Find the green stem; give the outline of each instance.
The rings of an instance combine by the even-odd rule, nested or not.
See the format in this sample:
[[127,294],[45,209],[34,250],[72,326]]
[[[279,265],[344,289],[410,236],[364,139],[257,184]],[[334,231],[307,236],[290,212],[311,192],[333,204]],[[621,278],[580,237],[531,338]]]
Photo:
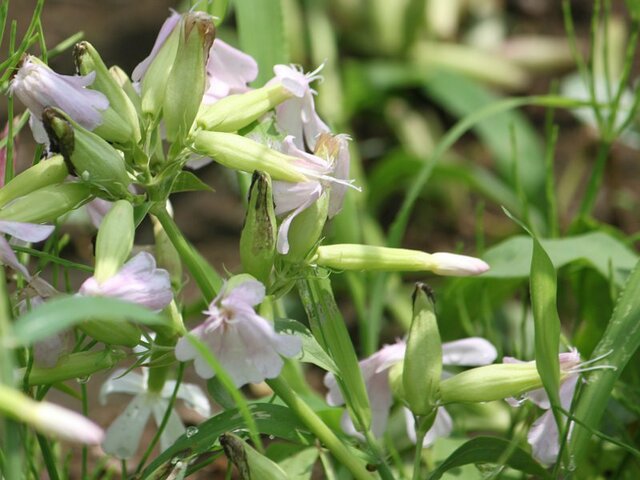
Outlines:
[[295,413],[299,418],[309,429],[332,453],[351,473],[354,478],[358,480],[372,480],[372,474],[368,472],[364,464],[350,453],[346,447],[326,424],[317,415],[289,386],[284,380],[278,378],[265,381],[272,389]]
[[602,181],[611,143],[608,139],[602,139],[598,149],[596,161],[589,180],[585,195],[582,201],[579,212],[578,220],[582,220],[586,218],[590,215],[595,203]]
[[50,445],[48,441],[43,435],[37,434],[37,438],[43,457],[43,458],[47,471],[50,480],[59,480],[58,472],[56,466],[56,461],[51,450]]
[[212,269],[195,249],[185,238],[173,219],[169,214],[163,205],[158,204],[155,208],[152,209],[152,213],[158,218],[171,242],[174,246],[201,290],[207,301],[213,300],[220,288],[222,283],[216,272]]
[[384,453],[379,444],[377,440],[373,435],[370,429],[367,429],[364,433],[367,444],[374,454],[379,461],[377,465],[379,474],[383,480],[394,480],[394,476],[386,462]]

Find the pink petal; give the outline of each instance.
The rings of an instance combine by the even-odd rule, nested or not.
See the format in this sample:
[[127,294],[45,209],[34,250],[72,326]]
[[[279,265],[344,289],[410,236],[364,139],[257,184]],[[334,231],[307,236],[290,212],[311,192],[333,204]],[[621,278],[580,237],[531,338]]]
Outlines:
[[155,41],[150,54],[141,62],[136,66],[132,74],[132,80],[135,82],[139,82],[142,78],[162,47],[173,30],[179,22],[181,18],[180,14],[173,10],[171,10],[171,15],[166,19],[161,28]]
[[443,357],[443,365],[477,366],[486,365],[492,363],[497,357],[497,352],[494,346],[485,339],[477,337],[473,337],[450,342],[442,343]]

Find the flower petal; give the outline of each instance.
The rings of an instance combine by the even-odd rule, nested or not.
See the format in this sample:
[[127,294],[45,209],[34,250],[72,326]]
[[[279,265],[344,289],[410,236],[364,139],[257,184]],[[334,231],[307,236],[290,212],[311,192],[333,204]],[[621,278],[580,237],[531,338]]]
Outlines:
[[132,371],[125,374],[126,369],[116,369],[102,385],[99,394],[99,400],[101,405],[106,405],[108,396],[113,393],[125,393],[133,395],[137,395],[146,391],[146,380],[145,376]]
[[151,403],[145,394],[135,396],[126,408],[115,420],[106,431],[106,435],[102,446],[103,450],[107,453],[121,459],[126,459],[134,456],[138,448],[143,433],[151,412]]
[[141,62],[136,66],[132,73],[132,80],[135,82],[139,82],[142,78],[169,36],[181,19],[181,15],[171,9],[171,14],[165,21],[161,27],[155,42],[149,55]]
[[[160,441],[161,450],[164,451],[173,445],[177,439],[185,433],[185,428],[175,409],[172,409],[167,423],[161,434]],[[160,398],[152,404],[152,411],[156,426],[160,427],[168,406],[168,401]]]
[[478,337],[471,337],[463,339],[442,344],[443,357],[442,361],[444,365],[479,366],[490,364],[497,358],[497,351],[493,345],[485,339]]

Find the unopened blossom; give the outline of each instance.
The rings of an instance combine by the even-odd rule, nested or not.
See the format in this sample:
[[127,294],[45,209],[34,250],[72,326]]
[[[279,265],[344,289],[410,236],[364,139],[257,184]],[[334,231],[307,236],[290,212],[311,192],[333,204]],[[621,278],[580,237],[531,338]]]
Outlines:
[[[255,313],[254,307],[260,304],[265,296],[265,286],[256,280],[247,280],[230,288],[227,283],[219,295],[214,299],[205,313],[208,319],[190,332],[206,344],[232,379],[237,387],[250,383],[258,383],[268,378],[278,377],[283,366],[283,360],[280,356],[291,357],[297,355],[301,349],[301,340],[295,336],[276,333],[271,322]],[[203,378],[211,378],[216,374],[203,357],[201,357],[187,338],[183,337],[178,341],[175,351],[176,358],[180,361],[194,360],[195,372]]]
[[248,84],[257,78],[258,72],[257,62],[249,55],[216,38],[210,50],[206,68],[208,83],[203,99],[203,104],[210,104],[229,95],[243,93],[249,90]]
[[7,221],[0,221],[0,262],[21,273],[27,279],[32,278],[25,266],[20,263],[9,243],[2,234],[6,234],[11,236],[15,239],[21,240],[27,242],[39,242],[45,240],[53,231],[55,227],[48,225],[41,225],[21,222]]
[[[166,381],[161,391],[155,392],[148,389],[148,368],[143,368],[141,374],[131,371],[127,373],[125,369],[117,369],[102,386],[100,390],[99,400],[102,405],[106,405],[108,396],[114,393],[122,393],[133,395],[133,399],[125,409],[111,424],[101,445],[106,453],[124,459],[132,457],[138,449],[148,418],[152,416],[157,427],[161,424],[176,386],[176,382],[172,380]],[[186,406],[195,411],[202,417],[209,417],[211,413],[209,401],[200,387],[189,383],[181,383],[177,392],[177,398],[183,400]],[[185,427],[176,410],[172,408],[168,421],[160,437],[160,446],[163,451],[170,447],[179,437],[185,433]]]
[[141,81],[150,65],[157,55],[171,33],[180,21],[182,15],[171,9],[171,14],[163,23],[149,55],[135,67],[132,73],[132,79],[135,83]]
[[27,56],[23,61],[18,71],[12,80],[9,87],[10,93],[16,96],[31,112],[30,123],[35,140],[40,143],[47,143],[48,139],[41,120],[44,107],[55,107],[65,112],[73,120],[87,129],[92,130],[102,123],[102,112],[109,107],[109,102],[106,96],[100,92],[86,88],[95,81],[95,72],[82,76],[74,76],[60,75],[33,56]]
[[292,135],[296,146],[303,150],[305,142],[309,150],[314,150],[317,138],[320,134],[329,132],[329,128],[320,118],[315,109],[314,96],[317,92],[311,88],[310,84],[314,81],[323,78],[318,74],[323,67],[322,65],[314,71],[306,74],[297,65],[275,65],[274,69],[275,77],[268,83],[279,82],[292,94],[292,98],[285,101],[276,108],[277,125],[286,135]]
[[141,252],[124,264],[120,270],[112,277],[100,283],[93,276],[86,280],[79,289],[79,294],[89,296],[103,296],[116,298],[141,305],[155,311],[161,310],[171,303],[173,297],[169,273],[165,269],[156,268],[155,258],[147,252]]
[[[513,406],[520,406],[524,401],[528,400],[547,411],[533,423],[527,435],[527,439],[532,448],[532,455],[543,464],[548,465],[555,463],[559,452],[559,433],[548,395],[544,389],[540,388],[526,393],[521,399],[507,398],[507,402]],[[576,348],[559,355],[560,369],[563,374],[560,386],[559,393],[561,407],[569,411],[579,377],[580,371],[580,356]],[[504,357],[503,363],[525,363],[517,359],[510,357]]]
[[335,146],[331,155],[320,156],[308,153],[297,146],[294,137],[289,135],[284,140],[281,146],[282,152],[298,159],[294,167],[310,179],[306,182],[294,183],[279,181],[273,181],[273,192],[276,215],[280,216],[285,215],[278,230],[277,249],[279,253],[286,254],[289,250],[288,231],[295,217],[308,208],[322,196],[326,191],[330,191],[328,217],[331,218],[339,212],[341,208],[346,188],[350,187],[354,188],[348,180],[349,164],[348,142],[349,137],[345,135],[338,135],[329,139]]
[[[371,431],[376,437],[380,437],[384,434],[393,399],[389,381],[389,370],[395,365],[403,361],[407,345],[403,339],[394,344],[386,346],[369,357],[361,361],[360,365],[372,412],[372,420]],[[442,343],[443,365],[456,366],[477,366],[492,363],[497,355],[496,349],[485,339],[474,337]],[[431,445],[437,437],[448,435],[452,429],[452,419],[443,407],[439,407],[436,414],[436,418],[433,425],[426,435],[423,444],[425,448]],[[344,400],[335,377],[332,373],[328,373],[324,380],[325,385],[329,390],[326,398],[329,405],[335,406],[343,404]],[[407,432],[410,439],[415,443],[416,437],[413,415],[408,409],[403,407],[406,421]],[[346,410],[341,420],[341,424],[345,432],[353,435],[358,434]]]

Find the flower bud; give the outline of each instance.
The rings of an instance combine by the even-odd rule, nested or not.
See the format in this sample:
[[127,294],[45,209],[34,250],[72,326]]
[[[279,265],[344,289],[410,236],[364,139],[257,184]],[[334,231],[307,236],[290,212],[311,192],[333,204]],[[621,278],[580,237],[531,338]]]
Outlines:
[[273,265],[275,254],[277,229],[274,206],[271,181],[269,176],[261,172],[255,171],[253,177],[249,192],[249,199],[247,212],[240,240],[240,255],[244,270],[266,285],[269,285],[269,278]]
[[215,29],[212,17],[202,12],[190,12],[184,15],[181,23],[178,47],[174,63],[168,76],[164,100],[163,113],[167,140],[173,141],[182,136],[186,136],[189,132],[198,112],[206,87],[206,66],[209,52],[215,37]]
[[37,402],[21,392],[0,383],[0,413],[6,415],[31,426],[43,434],[53,436],[63,440],[93,445],[100,444],[105,436],[101,428],[80,414],[48,402]]
[[294,218],[288,231],[289,250],[285,257],[288,261],[295,262],[301,261],[306,258],[309,253],[319,241],[326,221],[329,207],[329,195],[326,191],[315,202]]
[[468,403],[485,402],[502,399],[509,397],[517,397],[528,391],[543,387],[542,382],[536,368],[535,362],[527,362],[511,364],[496,364],[479,367],[468,370],[446,379],[440,382],[440,394],[442,403]]
[[425,284],[417,283],[413,297],[413,318],[408,336],[403,368],[403,376],[404,398],[412,412],[417,416],[424,416],[432,413],[437,404],[439,385],[442,372],[442,348],[432,294]]
[[142,109],[141,100],[140,96],[127,74],[119,66],[113,66],[109,68],[109,73],[115,81],[124,92],[134,107],[137,115],[141,117]]
[[[83,332],[94,339],[109,345],[123,346],[132,348],[136,346],[140,343],[141,332],[140,328],[136,325],[126,321],[107,321],[98,319],[86,320],[77,326]],[[95,317],[100,317],[98,312]]]
[[304,182],[308,180],[295,166],[297,158],[284,154],[252,140],[235,134],[203,131],[199,131],[195,134],[193,147],[196,153],[211,157],[217,162],[229,168],[252,173],[256,170],[264,172],[274,180],[281,180],[291,182]]
[[235,464],[238,469],[241,480],[248,480],[257,479],[264,480],[285,480],[290,478],[280,466],[268,458],[258,452],[239,437],[231,433],[225,433],[219,437],[220,442],[228,459]]
[[72,164],[78,176],[107,194],[111,198],[129,198],[131,195],[127,188],[130,183],[123,156],[101,137],[81,127],[70,120],[61,112],[53,108],[45,108],[43,112],[43,121],[53,147],[61,152],[66,160]]
[[291,92],[283,87],[281,83],[274,83],[245,93],[230,95],[219,100],[213,104],[201,106],[196,120],[198,125],[203,129],[222,132],[235,132],[247,126],[292,96]]
[[[55,383],[77,378],[83,378],[91,375],[97,372],[111,368],[126,356],[123,351],[115,349],[106,349],[101,351],[87,351],[74,353],[60,357],[56,365],[52,368],[44,368],[34,365],[29,372],[29,376],[28,381],[30,386],[37,385],[49,385]],[[25,369],[17,371],[20,378],[24,377]]]
[[132,204],[125,200],[118,200],[113,205],[111,209],[105,216],[98,230],[95,248],[95,265],[94,278],[100,283],[116,274],[128,258],[132,250],[135,233],[134,216]]
[[21,196],[26,195],[40,188],[50,185],[60,183],[69,175],[65,162],[60,154],[42,161],[37,164],[27,169],[15,177],[0,189],[0,207],[1,207]]
[[486,271],[490,268],[486,263],[479,259],[462,255],[446,253],[437,253],[431,254],[420,251],[404,249],[352,244],[338,244],[319,247],[315,256],[312,261],[318,265],[341,270],[409,271],[429,271],[441,275],[461,276],[476,275]]
[[162,268],[168,271],[170,276],[172,286],[175,291],[179,291],[182,286],[183,281],[182,276],[183,270],[180,255],[167,235],[159,220],[155,216],[151,216],[155,242],[155,247],[154,252],[158,267]]
[[46,186],[18,198],[0,210],[0,220],[15,221],[29,223],[38,223],[53,222],[59,217],[81,206],[92,198],[89,185],[77,182],[68,182]]
[[90,43],[84,41],[77,44],[74,49],[75,62],[78,70],[83,76],[95,71],[95,79],[90,88],[101,92],[106,96],[109,102],[109,107],[102,114],[103,122],[93,131],[107,141],[123,144],[136,143],[142,138],[136,109],[124,91],[111,74],[98,53]]

